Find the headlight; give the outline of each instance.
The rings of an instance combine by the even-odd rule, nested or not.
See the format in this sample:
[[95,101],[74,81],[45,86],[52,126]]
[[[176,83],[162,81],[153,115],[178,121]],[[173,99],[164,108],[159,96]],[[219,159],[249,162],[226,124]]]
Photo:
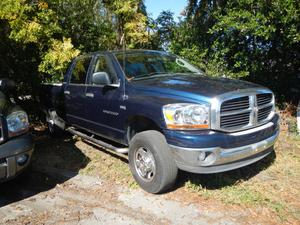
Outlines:
[[210,105],[205,103],[199,104],[195,104],[182,103],[178,104],[172,104],[163,106],[163,112],[166,123],[168,129],[207,129],[210,127],[209,120],[210,114]]
[[29,126],[28,117],[25,111],[16,111],[7,116],[6,121],[7,119],[7,125],[8,129],[9,137],[13,137],[25,132],[29,129]]

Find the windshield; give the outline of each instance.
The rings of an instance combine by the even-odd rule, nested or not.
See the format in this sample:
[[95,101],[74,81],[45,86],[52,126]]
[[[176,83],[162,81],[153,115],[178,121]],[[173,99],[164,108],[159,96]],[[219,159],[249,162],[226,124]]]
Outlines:
[[[125,55],[121,52],[115,54],[126,75],[127,79],[134,79],[149,78],[155,76],[160,76],[174,74],[203,74],[200,70],[190,64],[186,61],[179,57],[174,55],[168,54],[164,52],[126,52]],[[125,69],[124,66],[124,61],[125,63]]]

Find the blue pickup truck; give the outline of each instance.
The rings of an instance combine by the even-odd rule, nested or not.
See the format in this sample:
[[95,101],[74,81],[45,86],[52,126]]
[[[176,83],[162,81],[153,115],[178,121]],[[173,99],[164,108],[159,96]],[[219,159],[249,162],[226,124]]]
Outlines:
[[70,65],[62,83],[50,84],[44,84],[42,88],[40,98],[49,125],[49,129],[53,134],[66,130],[85,139],[120,153],[128,154],[130,169],[137,183],[146,191],[152,193],[159,193],[170,189],[176,180],[178,169],[195,173],[216,173],[246,166],[263,158],[273,151],[273,146],[279,133],[278,116],[275,112],[275,105],[274,94],[268,89],[259,85],[243,81],[224,78],[207,77],[203,72],[180,57],[162,51],[140,50],[99,52],[78,56]]
[[9,98],[10,92],[14,89],[15,83],[11,80],[0,78],[0,183],[11,179],[15,177],[22,172],[29,166],[32,154],[34,150],[34,143],[31,135],[29,129],[28,117],[25,111],[17,105]]

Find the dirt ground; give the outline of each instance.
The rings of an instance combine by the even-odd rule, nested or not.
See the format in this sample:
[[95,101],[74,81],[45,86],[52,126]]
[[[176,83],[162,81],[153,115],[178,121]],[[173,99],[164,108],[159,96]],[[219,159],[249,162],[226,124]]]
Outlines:
[[[131,190],[106,181],[99,178],[95,178],[88,176],[70,174],[55,170],[47,173],[34,171],[30,175],[15,182],[10,183],[1,188],[1,193],[5,192],[7,198],[1,201],[0,218],[0,224],[111,224],[237,224],[241,223],[240,218],[244,216],[245,212],[240,212],[236,210],[232,210],[228,212],[215,210],[202,204],[192,204],[168,199],[163,196],[148,195],[140,190]],[[59,175],[62,179],[56,179]]]
[[35,133],[36,143],[36,149],[33,160],[32,167],[23,175],[17,179],[0,185],[0,224],[123,224],[278,224],[282,223],[299,224],[297,219],[280,221],[272,210],[265,207],[242,204],[225,204],[221,201],[206,197],[189,189],[189,185],[194,181],[185,173],[181,172],[175,188],[168,193],[161,195],[153,195],[146,193],[139,189],[131,177],[128,167],[127,156],[119,155],[69,136],[56,139],[50,138],[45,131],[37,129]]

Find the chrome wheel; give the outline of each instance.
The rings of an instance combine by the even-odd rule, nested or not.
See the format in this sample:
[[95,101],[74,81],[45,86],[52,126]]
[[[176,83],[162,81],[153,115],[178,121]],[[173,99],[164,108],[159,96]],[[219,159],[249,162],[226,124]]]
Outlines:
[[138,149],[135,154],[135,161],[134,159],[135,168],[138,174],[144,181],[148,182],[152,181],[154,177],[156,172],[156,168],[155,161],[154,157],[151,151],[143,147],[142,147]]

